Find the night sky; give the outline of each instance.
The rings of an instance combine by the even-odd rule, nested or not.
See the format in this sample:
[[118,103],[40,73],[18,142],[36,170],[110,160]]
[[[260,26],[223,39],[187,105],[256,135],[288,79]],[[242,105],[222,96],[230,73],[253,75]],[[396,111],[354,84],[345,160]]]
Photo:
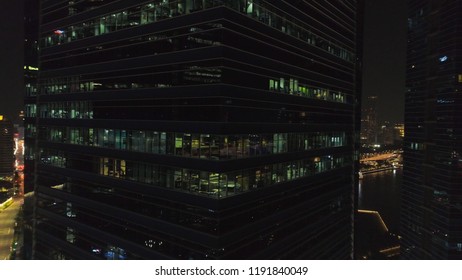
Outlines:
[[402,0],[365,0],[366,4],[365,10],[364,37],[363,92],[363,105],[367,104],[364,100],[369,96],[378,95],[378,101],[377,108],[379,121],[404,122],[405,67],[406,55],[406,30],[407,26],[406,1]]
[[[394,122],[403,121],[404,101],[404,94],[405,90],[404,81],[405,73],[406,23],[405,0],[366,0],[366,5],[364,43],[364,70],[363,101],[366,96],[375,95],[379,96],[378,111],[379,119]],[[22,108],[23,88],[22,74],[23,62],[23,29],[22,0],[0,0],[0,96],[0,113],[15,119]]]
[[0,0],[0,114],[5,115],[11,119],[16,120],[20,110],[22,110],[23,102],[23,43],[23,15],[22,0]]

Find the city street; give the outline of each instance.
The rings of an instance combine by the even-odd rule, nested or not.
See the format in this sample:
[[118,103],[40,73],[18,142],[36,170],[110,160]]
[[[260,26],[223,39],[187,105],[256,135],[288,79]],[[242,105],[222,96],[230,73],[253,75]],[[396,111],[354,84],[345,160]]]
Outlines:
[[13,240],[14,234],[15,218],[18,213],[21,206],[23,202],[23,198],[15,198],[13,203],[9,207],[4,210],[0,210],[0,260],[5,260],[9,258],[10,252],[10,247]]

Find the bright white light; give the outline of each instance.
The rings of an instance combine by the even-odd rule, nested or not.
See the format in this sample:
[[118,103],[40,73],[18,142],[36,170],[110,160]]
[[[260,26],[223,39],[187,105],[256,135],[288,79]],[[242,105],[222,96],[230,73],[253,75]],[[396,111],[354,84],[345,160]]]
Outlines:
[[447,61],[448,57],[447,56],[443,56],[438,59],[440,60],[438,61],[443,62]]
[[14,141],[15,145],[14,150],[14,154],[15,156],[18,150],[18,140],[15,136]]

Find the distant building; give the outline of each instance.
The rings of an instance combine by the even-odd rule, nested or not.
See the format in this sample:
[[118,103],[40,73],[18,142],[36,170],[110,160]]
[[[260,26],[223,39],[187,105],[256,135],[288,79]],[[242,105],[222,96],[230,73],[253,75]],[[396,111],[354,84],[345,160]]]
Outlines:
[[0,180],[3,179],[12,178],[14,170],[14,130],[12,122],[2,115],[0,115]]
[[380,126],[378,139],[378,144],[383,145],[393,145],[394,143],[394,126],[388,121],[384,121]]
[[361,140],[362,144],[371,145],[378,144],[379,141],[378,136],[380,132],[379,129],[377,112],[377,108],[378,96],[368,96],[365,103],[363,106],[361,120]]
[[21,122],[24,121],[25,115],[25,113],[22,109],[19,114],[19,119]]
[[38,92],[37,81],[38,72],[39,68],[38,63],[39,29],[39,0],[24,0],[24,86],[24,101],[25,107],[22,118],[24,122],[24,142],[25,146],[24,155],[24,188],[23,192],[25,193],[22,219],[23,229],[23,246],[20,251],[22,259],[29,259],[33,258],[32,254],[33,238],[32,232],[33,218],[33,204],[35,200],[33,195],[35,175],[35,159],[36,153],[35,146],[35,142],[37,134],[36,120],[37,112],[37,96]]
[[401,217],[402,254],[405,259],[462,259],[462,93],[462,0],[408,0],[408,34],[405,115],[404,167],[403,174]]
[[396,123],[394,127],[394,140],[395,144],[403,143],[404,138],[405,134],[405,129],[404,124],[400,123]]
[[35,174],[34,170],[35,158],[35,147],[34,147],[37,128],[36,127],[36,121],[37,107],[36,103],[37,91],[38,58],[39,18],[39,0],[25,0],[24,5],[24,33],[25,37],[24,42],[24,86],[25,96],[24,103],[25,109],[20,120],[24,120],[24,132],[25,130],[24,140],[26,148],[24,158],[24,163],[25,167],[24,172],[24,189],[25,193],[33,191],[34,178]]

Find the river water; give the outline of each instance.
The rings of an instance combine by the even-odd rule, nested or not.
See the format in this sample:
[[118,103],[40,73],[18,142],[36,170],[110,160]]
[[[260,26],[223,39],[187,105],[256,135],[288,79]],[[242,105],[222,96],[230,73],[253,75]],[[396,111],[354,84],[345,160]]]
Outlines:
[[379,172],[375,173],[365,174],[363,179],[360,180],[358,198],[358,208],[361,209],[378,211],[389,229],[390,232],[399,234],[400,212],[400,190],[402,179],[402,168],[399,169]]

